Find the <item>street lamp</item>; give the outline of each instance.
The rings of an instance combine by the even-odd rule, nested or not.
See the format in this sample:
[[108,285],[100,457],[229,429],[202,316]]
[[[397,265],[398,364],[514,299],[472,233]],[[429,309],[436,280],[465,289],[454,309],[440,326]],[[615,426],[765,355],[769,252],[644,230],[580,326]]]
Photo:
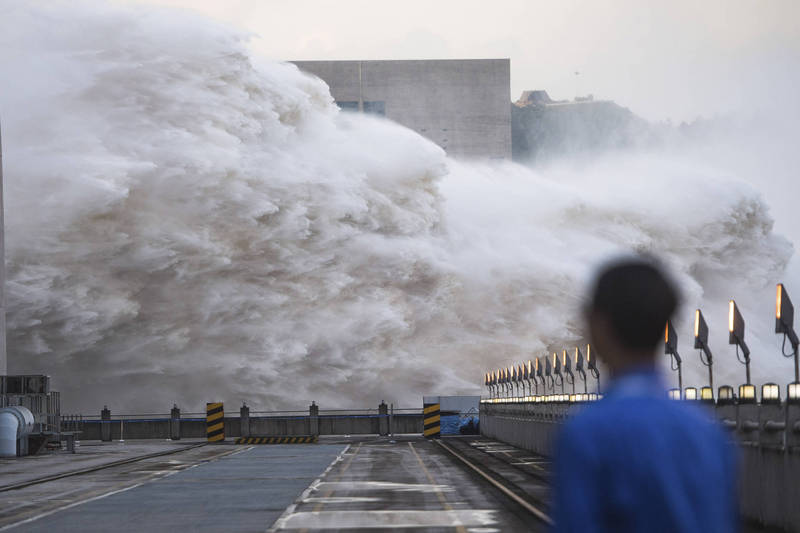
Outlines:
[[517,369],[516,367],[512,365],[511,370],[511,380],[513,385],[512,392],[516,397],[519,393],[519,383]]
[[[775,332],[784,335],[782,350],[782,354],[786,357],[794,357],[795,376],[794,383],[800,385],[800,370],[798,366],[798,346],[800,342],[796,333],[793,327],[793,322],[794,308],[783,284],[779,283],[777,286],[776,301],[776,323]],[[792,347],[792,352],[788,354],[785,351],[785,343],[788,338]]]
[[723,385],[718,388],[718,405],[724,405],[733,404],[736,400],[733,387],[727,385]]
[[597,394],[599,394],[600,388],[600,374],[598,369],[595,355],[593,355],[591,349],[591,345],[587,344],[587,352],[586,356],[587,362],[587,367],[593,376],[596,380],[597,384],[597,392],[594,397],[589,398],[593,400],[597,398]]
[[545,355],[545,377],[549,379],[549,384],[555,393],[555,381],[552,375],[552,368],[549,357]]
[[523,363],[518,365],[518,380],[520,384],[522,391],[522,395],[523,399],[526,395],[525,390],[525,381],[527,381],[526,371],[526,365]]
[[773,383],[767,383],[762,385],[761,394],[761,404],[781,404],[780,392],[780,388],[777,384]]
[[709,375],[709,386],[712,392],[711,397],[713,401],[713,359],[712,354],[708,345],[708,327],[700,309],[697,309],[695,313],[694,334],[694,348],[701,350],[700,355],[700,359],[702,364],[708,367]]
[[[744,340],[745,327],[745,323],[734,300],[730,300],[729,305],[728,321],[729,331],[729,344],[736,344],[736,352],[737,358],[746,368],[746,385],[750,385],[750,352]],[[744,359],[739,359],[739,349],[741,348]],[[742,397],[740,392],[740,398]]]
[[706,403],[714,403],[713,389],[709,386],[705,386],[700,389],[700,400]]
[[554,377],[554,384],[560,384],[562,389],[562,394],[565,392],[564,387],[564,379],[561,372],[561,368],[560,361],[558,357],[557,353],[553,352],[553,370],[554,376],[558,377],[557,382]]
[[568,355],[567,350],[563,350],[562,359],[562,366],[564,374],[568,383],[572,385],[572,395],[575,396],[575,380],[573,372],[572,374],[570,359]]
[[678,388],[680,392],[682,389],[682,370],[681,368],[682,362],[677,350],[677,335],[670,321],[668,320],[665,327],[665,353],[671,356],[671,370],[677,370],[678,376]]
[[577,346],[575,349],[575,369],[580,375],[584,383],[584,394],[588,394],[588,387],[586,374],[584,368],[583,355]]
[[532,373],[532,364],[530,360],[526,363],[523,362],[524,379],[528,382],[528,395],[529,397],[533,395],[533,388],[531,383]]

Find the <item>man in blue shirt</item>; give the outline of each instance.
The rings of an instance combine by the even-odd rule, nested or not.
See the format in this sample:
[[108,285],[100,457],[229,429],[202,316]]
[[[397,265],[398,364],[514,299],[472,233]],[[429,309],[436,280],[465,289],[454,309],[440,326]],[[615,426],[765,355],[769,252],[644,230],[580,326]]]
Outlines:
[[738,512],[736,500],[737,456],[735,447],[724,431],[700,406],[669,400],[655,364],[656,349],[663,336],[665,324],[678,306],[678,293],[655,265],[644,260],[632,259],[609,266],[597,278],[587,314],[592,346],[611,374],[611,381],[603,399],[587,407],[566,422],[558,440],[555,452],[554,509],[555,532],[731,533],[738,530]]

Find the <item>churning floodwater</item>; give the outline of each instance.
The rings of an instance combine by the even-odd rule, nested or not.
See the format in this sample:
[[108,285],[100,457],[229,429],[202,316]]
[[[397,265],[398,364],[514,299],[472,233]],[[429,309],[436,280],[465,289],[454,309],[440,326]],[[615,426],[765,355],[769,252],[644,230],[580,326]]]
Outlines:
[[0,23],[0,116],[3,128],[6,201],[9,372],[50,373],[66,410],[164,411],[174,403],[194,411],[205,401],[247,402],[256,409],[304,407],[313,399],[325,407],[374,406],[381,400],[416,407],[427,393],[478,393],[484,371],[583,342],[579,306],[593,268],[608,256],[631,251],[659,254],[684,289],[685,304],[677,324],[686,366],[684,384],[700,386],[706,372],[690,348],[693,308],[702,305],[710,326],[719,382],[740,383],[743,373],[725,341],[726,300],[732,295],[750,315],[748,337],[754,352],[770,350],[771,363],[754,367],[755,380],[783,379],[792,366],[776,353],[770,320],[773,290],[793,252],[789,241],[773,233],[770,212],[759,192],[736,176],[667,151],[626,151],[535,169],[509,163],[456,162],[418,134],[386,121],[337,111],[325,84],[287,64],[263,61],[249,51],[246,34],[193,15],[154,9],[65,3],[34,7],[25,2],[2,1]]

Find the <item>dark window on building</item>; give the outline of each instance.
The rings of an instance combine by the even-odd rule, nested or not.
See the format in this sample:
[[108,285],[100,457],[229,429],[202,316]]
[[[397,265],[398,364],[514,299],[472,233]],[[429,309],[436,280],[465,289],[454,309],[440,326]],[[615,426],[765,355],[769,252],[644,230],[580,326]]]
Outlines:
[[385,116],[385,101],[364,101],[363,106],[364,112],[381,116]]
[[336,104],[341,110],[346,111],[357,112],[359,109],[359,103],[356,101],[335,101]]

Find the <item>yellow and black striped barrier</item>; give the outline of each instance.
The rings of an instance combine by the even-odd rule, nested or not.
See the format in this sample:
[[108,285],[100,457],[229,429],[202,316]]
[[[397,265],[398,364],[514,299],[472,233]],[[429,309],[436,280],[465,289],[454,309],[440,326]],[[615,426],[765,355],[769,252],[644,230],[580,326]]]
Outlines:
[[225,438],[224,429],[224,412],[223,403],[219,402],[206,403],[207,439],[208,442],[223,442]]
[[440,403],[424,403],[423,413],[424,427],[424,431],[423,433],[426,438],[439,438],[441,433],[440,424]]
[[236,439],[235,444],[293,444],[316,443],[318,442],[318,436],[287,436],[285,437],[240,437]]

